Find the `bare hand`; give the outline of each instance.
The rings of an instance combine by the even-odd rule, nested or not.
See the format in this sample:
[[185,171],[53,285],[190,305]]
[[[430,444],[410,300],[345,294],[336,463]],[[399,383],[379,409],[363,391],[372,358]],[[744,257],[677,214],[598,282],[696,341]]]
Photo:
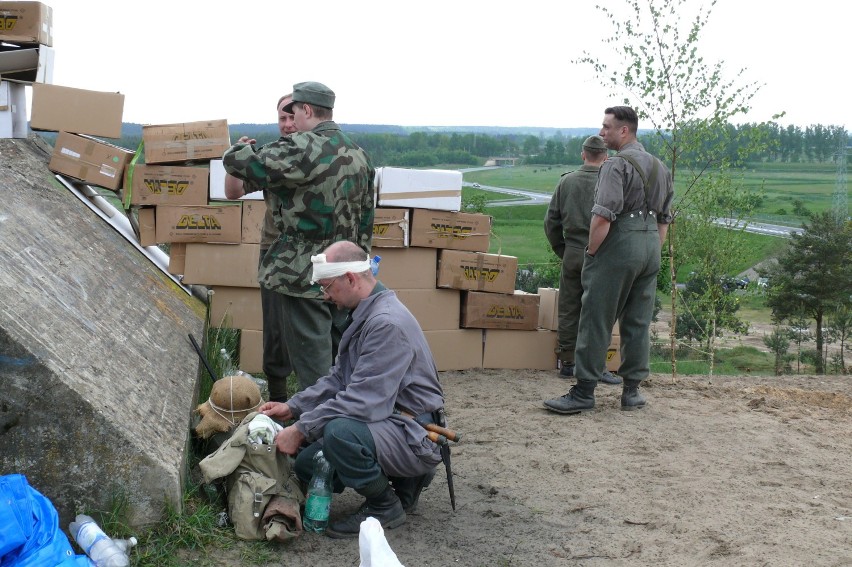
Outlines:
[[258,410],[261,413],[269,417],[278,419],[281,421],[287,421],[294,418],[292,412],[289,406],[285,403],[269,401],[263,404]]
[[243,136],[239,138],[238,142],[252,145],[256,144],[256,139],[250,138],[247,136]]
[[275,443],[278,451],[290,455],[295,456],[306,437],[293,425],[290,425],[279,432],[275,438]]

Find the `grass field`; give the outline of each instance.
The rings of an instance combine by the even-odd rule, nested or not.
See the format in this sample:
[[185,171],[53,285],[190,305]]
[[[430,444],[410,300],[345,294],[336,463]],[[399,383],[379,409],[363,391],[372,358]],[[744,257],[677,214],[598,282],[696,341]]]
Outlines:
[[[804,218],[794,213],[795,201],[800,201],[809,212],[821,212],[831,208],[837,175],[835,163],[816,164],[812,163],[751,164],[741,171],[741,176],[736,178],[746,190],[754,192],[762,191],[764,199],[755,212],[755,220],[799,226]],[[464,181],[496,186],[523,189],[552,194],[562,173],[575,170],[580,166],[518,166],[514,167],[466,173]],[[676,178],[676,194],[684,189]]]
[[[793,215],[794,201],[798,199],[809,212],[819,212],[831,208],[836,180],[835,164],[808,164],[752,164],[741,172],[740,184],[748,191],[762,191],[764,198],[753,220],[800,226],[804,217]],[[486,212],[495,218],[490,252],[518,256],[520,266],[541,265],[552,262],[555,258],[548,245],[543,232],[543,221],[546,209],[544,205],[520,205],[507,207],[486,207]],[[552,195],[562,173],[575,170],[579,166],[518,166],[465,173],[465,182],[535,191]],[[765,259],[775,255],[787,245],[785,239],[744,233],[748,254],[737,268],[737,274]],[[484,195],[490,202],[514,197],[467,187],[463,191],[463,196]],[[692,268],[687,265],[679,266],[678,278],[681,282]],[[787,214],[778,214],[782,208]],[[676,182],[676,194],[679,188]]]

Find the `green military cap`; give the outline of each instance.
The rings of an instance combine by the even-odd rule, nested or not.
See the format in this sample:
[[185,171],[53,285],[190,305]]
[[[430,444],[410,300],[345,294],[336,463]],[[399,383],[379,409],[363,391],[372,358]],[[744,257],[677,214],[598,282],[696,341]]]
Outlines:
[[282,110],[291,114],[293,104],[299,102],[323,107],[331,109],[334,107],[335,93],[325,85],[317,82],[302,82],[294,85],[293,88],[292,100]]
[[602,151],[607,149],[606,145],[604,141],[600,136],[596,135],[592,135],[585,139],[583,143],[583,149],[595,150]]

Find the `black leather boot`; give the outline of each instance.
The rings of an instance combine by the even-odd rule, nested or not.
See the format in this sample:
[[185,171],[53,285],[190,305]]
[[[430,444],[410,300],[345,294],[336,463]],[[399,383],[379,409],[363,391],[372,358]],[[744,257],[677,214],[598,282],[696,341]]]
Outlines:
[[622,396],[621,397],[621,410],[626,411],[631,411],[643,408],[646,404],[646,400],[639,390],[640,380],[624,380]]
[[408,478],[398,477],[391,478],[391,483],[397,495],[406,514],[415,512],[419,501],[419,497],[423,489],[429,486],[436,473],[436,469],[434,468],[423,475]]
[[359,536],[361,523],[368,517],[376,518],[384,529],[391,529],[402,525],[406,519],[406,514],[399,499],[390,484],[386,484],[385,488],[378,494],[371,496],[362,493],[366,498],[364,504],[352,515],[342,520],[329,524],[325,533],[332,538],[355,538]]
[[595,404],[594,392],[596,385],[596,381],[582,381],[578,380],[568,393],[558,398],[545,401],[544,406],[549,410],[557,413],[568,414],[572,414],[590,410],[594,408]]

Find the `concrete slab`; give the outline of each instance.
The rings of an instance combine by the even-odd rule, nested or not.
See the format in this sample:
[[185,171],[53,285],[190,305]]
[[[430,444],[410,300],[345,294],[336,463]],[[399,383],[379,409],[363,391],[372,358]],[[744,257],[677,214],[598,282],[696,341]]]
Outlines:
[[186,474],[191,414],[197,403],[199,363],[187,334],[203,337],[204,306],[159,271],[149,260],[55,180],[47,165],[50,149],[35,136],[27,140],[0,140],[0,474],[23,473],[31,485],[49,498],[60,513],[60,523],[64,528],[80,508],[108,511],[116,497],[128,499],[131,525],[139,525],[160,520],[167,501],[179,508]]

